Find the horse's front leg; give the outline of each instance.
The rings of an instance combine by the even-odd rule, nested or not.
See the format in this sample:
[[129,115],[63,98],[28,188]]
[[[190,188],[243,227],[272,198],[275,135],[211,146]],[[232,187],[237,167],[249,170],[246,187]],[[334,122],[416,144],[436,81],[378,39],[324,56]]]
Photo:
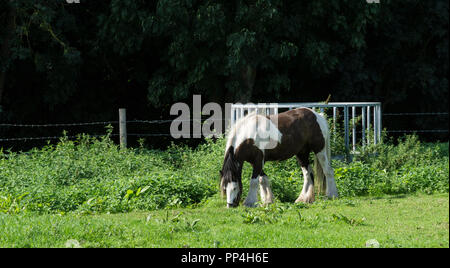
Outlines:
[[255,167],[254,166],[252,176],[250,180],[250,185],[247,197],[244,203],[245,206],[250,207],[255,207],[255,204],[258,200],[258,196],[257,198],[258,192],[259,180],[258,178],[260,173],[260,169],[259,171],[255,169]]
[[270,184],[268,176],[262,171],[260,176],[259,178],[260,186],[260,190],[261,200],[262,204],[269,204],[273,203],[273,194],[270,187]]

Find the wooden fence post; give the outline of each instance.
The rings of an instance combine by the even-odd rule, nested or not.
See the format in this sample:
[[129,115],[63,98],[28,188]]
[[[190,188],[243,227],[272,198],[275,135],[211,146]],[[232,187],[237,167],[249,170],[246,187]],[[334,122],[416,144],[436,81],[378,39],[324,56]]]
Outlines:
[[119,129],[120,143],[120,147],[123,148],[123,149],[127,147],[127,138],[126,119],[126,109],[124,108],[120,108],[119,111]]

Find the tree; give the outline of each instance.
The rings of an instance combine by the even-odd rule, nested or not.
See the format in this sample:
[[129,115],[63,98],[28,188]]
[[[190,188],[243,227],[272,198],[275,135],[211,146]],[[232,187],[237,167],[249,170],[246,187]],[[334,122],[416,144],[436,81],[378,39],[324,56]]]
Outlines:
[[[78,5],[59,0],[0,0],[0,35],[0,117],[0,121],[56,122],[114,119],[118,107],[131,107],[128,112],[130,117],[167,117],[170,105],[179,101],[190,102],[192,94],[202,94],[202,102],[283,102],[324,100],[330,93],[333,101],[383,101],[383,111],[447,111],[448,105],[448,1],[440,0],[431,1],[409,0],[401,1],[385,0],[378,4],[369,4],[365,1],[295,0],[137,0],[81,1]],[[436,124],[448,124],[448,122],[417,119],[406,123],[413,127],[432,128]]]
[[8,64],[7,60],[10,53],[10,44],[12,40],[15,29],[14,21],[16,16],[16,10],[12,3],[14,1],[10,0],[10,1],[4,3],[4,8],[1,17],[5,19],[2,20],[2,24],[5,25],[2,39],[3,41],[0,48],[0,60],[4,63],[0,67],[1,67],[0,72],[0,112],[1,110],[2,98],[5,86],[6,73]]

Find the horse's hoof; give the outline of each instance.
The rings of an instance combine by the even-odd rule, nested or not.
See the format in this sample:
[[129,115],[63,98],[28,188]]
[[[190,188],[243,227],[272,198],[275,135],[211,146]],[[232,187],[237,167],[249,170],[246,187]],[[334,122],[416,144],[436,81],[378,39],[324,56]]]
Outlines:
[[336,195],[326,195],[326,199],[329,200],[334,200],[338,199],[338,196]]
[[248,203],[244,202],[244,206],[247,207],[252,208],[256,207],[256,203]]
[[314,197],[307,197],[301,196],[297,198],[295,202],[296,203],[302,202],[303,203],[313,203],[315,201]]
[[274,203],[272,202],[263,202],[259,205],[262,207],[266,207]]
[[326,195],[327,199],[334,200],[334,199],[338,199],[338,194],[335,192],[327,192]]

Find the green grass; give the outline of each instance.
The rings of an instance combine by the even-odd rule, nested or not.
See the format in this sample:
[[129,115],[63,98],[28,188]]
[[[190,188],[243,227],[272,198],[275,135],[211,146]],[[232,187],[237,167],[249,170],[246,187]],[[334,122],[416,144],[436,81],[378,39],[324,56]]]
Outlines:
[[81,247],[229,247],[365,247],[367,240],[376,239],[382,247],[449,247],[449,194],[410,194],[390,196],[347,198],[330,201],[319,201],[312,205],[297,205],[290,203],[277,203],[269,207],[225,209],[223,200],[216,196],[196,208],[185,208],[113,214],[83,215],[72,213],[63,215],[47,214],[43,215],[31,214],[8,215],[0,213],[0,247],[66,247],[69,240],[76,240]]

